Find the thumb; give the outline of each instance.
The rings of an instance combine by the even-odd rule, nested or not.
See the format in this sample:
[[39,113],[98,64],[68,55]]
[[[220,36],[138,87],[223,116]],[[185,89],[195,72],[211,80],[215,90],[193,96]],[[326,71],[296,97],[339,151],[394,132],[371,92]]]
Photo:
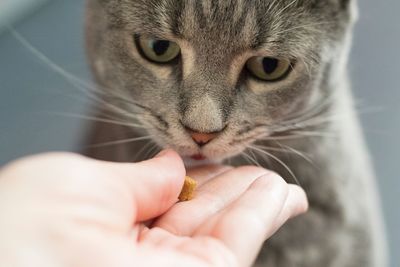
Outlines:
[[138,163],[107,163],[103,166],[109,171],[112,171],[126,181],[132,194],[136,211],[136,221],[145,221],[159,216],[169,209],[173,204],[177,202],[179,194],[182,188],[186,171],[182,160],[177,153],[171,150],[164,150],[152,159]]

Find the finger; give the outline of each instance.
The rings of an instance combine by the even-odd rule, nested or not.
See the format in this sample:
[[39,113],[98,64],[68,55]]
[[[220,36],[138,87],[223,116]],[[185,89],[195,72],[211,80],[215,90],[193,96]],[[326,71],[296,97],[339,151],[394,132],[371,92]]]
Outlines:
[[190,169],[187,171],[187,175],[191,177],[197,181],[199,187],[200,187],[210,180],[221,174],[230,170],[234,168],[229,166],[213,165],[209,165],[207,166],[203,166],[197,167]]
[[170,208],[173,204],[177,202],[178,197],[183,185],[185,175],[185,171],[183,163],[180,157],[173,150],[167,150],[162,152],[154,158],[140,163],[115,163],[101,162],[102,165],[106,172],[111,172],[123,180],[131,193],[136,211],[136,221],[145,221],[156,217],[160,215]]
[[259,250],[266,239],[270,237],[283,223],[284,216],[289,217],[297,212],[301,211],[307,201],[301,191],[288,186],[284,180],[275,174],[269,174],[261,177],[256,180],[243,195],[224,211],[214,217],[198,230],[194,235],[210,235],[220,240],[237,256],[241,266],[250,266],[255,259]]
[[274,227],[271,228],[269,233],[266,238],[268,238],[281,228],[283,224],[285,224],[289,219],[300,215],[304,213],[308,210],[308,204],[306,195],[303,189],[296,185],[288,184],[288,195],[286,199],[285,203],[280,213],[277,217]]
[[302,188],[296,185],[289,184],[289,193],[283,208],[279,216],[279,220],[277,220],[283,224],[285,222],[289,219],[297,216],[304,213],[308,210],[308,205],[307,198],[306,194]]
[[243,194],[254,181],[259,177],[270,171],[260,168],[247,166],[234,169],[224,172],[208,182],[198,189],[196,196],[193,200],[186,202],[182,202],[175,205],[165,214],[155,222],[155,226],[165,229],[177,235],[184,235],[189,236],[193,234],[197,228],[207,220],[222,210]]

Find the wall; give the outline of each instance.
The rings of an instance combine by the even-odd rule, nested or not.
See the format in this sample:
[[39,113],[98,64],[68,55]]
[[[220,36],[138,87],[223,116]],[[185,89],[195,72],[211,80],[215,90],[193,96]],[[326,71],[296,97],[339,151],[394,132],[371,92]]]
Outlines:
[[0,5],[0,32],[6,28],[10,24],[11,24],[27,14],[38,8],[43,4],[49,0],[1,0]]
[[[400,256],[397,252],[400,245],[400,236],[398,228],[400,224],[398,203],[400,192],[400,183],[398,177],[400,143],[398,139],[400,135],[400,90],[399,86],[400,70],[399,64],[400,60],[400,20],[397,13],[400,8],[400,1],[396,0],[377,1],[373,0],[361,0],[361,18],[356,30],[355,41],[350,67],[351,74],[367,139],[375,164],[388,227],[392,253],[392,267],[400,266]],[[74,115],[85,114],[87,107],[87,99],[80,89],[73,86],[36,57],[12,37],[11,33],[4,33],[0,38],[0,165],[23,155],[52,150],[67,150],[76,151],[79,147],[79,141],[82,136],[85,121],[76,119]],[[38,12],[16,25],[16,29],[35,47],[67,70],[85,79],[89,77],[86,66],[83,48],[82,29],[83,0],[56,0],[46,5]]]

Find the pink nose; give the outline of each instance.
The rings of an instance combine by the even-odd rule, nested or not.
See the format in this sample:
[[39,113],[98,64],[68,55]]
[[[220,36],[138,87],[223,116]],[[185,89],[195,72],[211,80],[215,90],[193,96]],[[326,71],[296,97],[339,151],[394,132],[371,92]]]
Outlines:
[[202,133],[191,131],[189,131],[190,134],[194,142],[195,141],[199,146],[203,146],[207,144],[215,138],[217,137],[218,133]]

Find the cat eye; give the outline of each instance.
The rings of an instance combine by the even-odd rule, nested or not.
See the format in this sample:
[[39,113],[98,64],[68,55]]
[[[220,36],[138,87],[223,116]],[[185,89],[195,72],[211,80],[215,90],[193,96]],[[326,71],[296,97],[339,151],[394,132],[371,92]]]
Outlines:
[[152,38],[148,37],[140,36],[135,36],[135,41],[139,51],[141,55],[151,62],[159,63],[163,64],[168,63],[172,61],[177,58],[180,54],[180,47],[175,43],[171,41]]
[[271,82],[278,81],[286,77],[290,73],[292,69],[292,65],[290,60],[286,59],[281,59],[269,57],[254,57],[247,60],[246,66],[249,72],[257,78],[266,81]]

